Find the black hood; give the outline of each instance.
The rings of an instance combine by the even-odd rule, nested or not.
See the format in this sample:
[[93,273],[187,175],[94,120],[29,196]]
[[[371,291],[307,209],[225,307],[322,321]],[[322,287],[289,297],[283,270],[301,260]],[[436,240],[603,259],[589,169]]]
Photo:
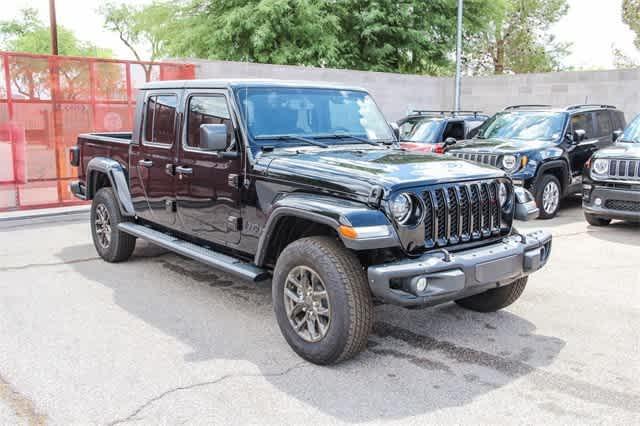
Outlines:
[[410,152],[394,148],[357,147],[336,147],[327,148],[283,149],[261,155],[258,161],[267,167],[266,175],[272,177],[337,191],[365,196],[369,195],[373,186],[382,186],[387,194],[398,189],[442,183],[494,178],[504,176],[504,172],[495,168],[446,156],[423,153]]
[[594,154],[594,158],[628,159],[640,159],[640,142],[632,143],[621,142],[617,142],[612,146],[598,151]]
[[447,149],[447,152],[462,151],[472,153],[512,154],[517,153],[523,153],[528,151],[545,149],[555,147],[556,143],[552,141],[528,141],[512,139],[482,139],[476,138],[467,140],[460,141]]

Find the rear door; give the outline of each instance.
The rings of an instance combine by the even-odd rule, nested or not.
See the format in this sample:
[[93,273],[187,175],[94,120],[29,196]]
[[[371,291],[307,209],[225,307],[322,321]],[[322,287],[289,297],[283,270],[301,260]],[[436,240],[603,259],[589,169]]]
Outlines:
[[140,143],[131,145],[130,162],[130,187],[132,198],[137,215],[158,224],[169,227],[174,227],[176,223],[175,200],[175,192],[173,172],[173,167],[177,157],[177,146],[176,139],[178,127],[178,120],[177,107],[179,103],[179,93],[163,91],[158,92],[150,91],[145,95],[143,110],[143,121],[140,133]]
[[[205,240],[220,244],[237,244],[240,240],[240,231],[242,226],[240,205],[242,168],[239,147],[231,117],[227,91],[223,90],[185,91],[185,109],[181,148],[176,171],[176,191],[178,219],[183,232]],[[205,151],[200,148],[200,126],[204,124],[224,124],[227,128],[229,143],[223,152]]]

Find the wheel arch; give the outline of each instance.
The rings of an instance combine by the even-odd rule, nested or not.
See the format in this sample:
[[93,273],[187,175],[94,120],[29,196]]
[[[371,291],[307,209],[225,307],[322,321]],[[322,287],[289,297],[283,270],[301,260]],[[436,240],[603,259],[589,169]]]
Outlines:
[[536,180],[536,186],[538,182],[539,182],[543,175],[548,173],[553,175],[560,181],[562,195],[565,196],[568,189],[570,185],[570,178],[569,165],[567,161],[562,159],[556,159],[544,162],[538,169],[538,174]]
[[121,213],[126,216],[134,216],[135,213],[129,189],[126,169],[118,162],[112,159],[104,157],[95,157],[89,161],[86,171],[87,177],[87,200],[92,200],[98,190],[107,186],[112,188],[116,196]]

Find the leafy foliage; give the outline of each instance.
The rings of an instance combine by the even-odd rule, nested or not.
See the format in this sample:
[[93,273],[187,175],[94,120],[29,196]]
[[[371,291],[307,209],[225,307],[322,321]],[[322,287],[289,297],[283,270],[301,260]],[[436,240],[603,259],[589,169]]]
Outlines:
[[635,46],[640,49],[640,0],[623,0],[622,5],[622,12],[623,22],[629,26],[632,31],[636,34],[634,42]]
[[[51,40],[49,27],[43,23],[35,9],[27,8],[22,10],[19,17],[13,20],[0,21],[0,47],[4,50],[44,54],[51,53]],[[92,43],[78,39],[72,31],[62,26],[58,26],[58,49],[60,55],[81,56],[110,57],[113,53],[108,49],[101,48]]]
[[548,33],[550,26],[560,20],[568,11],[567,0],[495,0],[495,9],[487,31],[480,32],[467,39],[465,62],[466,69],[470,74],[489,73],[502,74],[506,72],[520,73],[553,71],[562,69],[561,58],[567,54],[568,44],[558,43],[552,35]]

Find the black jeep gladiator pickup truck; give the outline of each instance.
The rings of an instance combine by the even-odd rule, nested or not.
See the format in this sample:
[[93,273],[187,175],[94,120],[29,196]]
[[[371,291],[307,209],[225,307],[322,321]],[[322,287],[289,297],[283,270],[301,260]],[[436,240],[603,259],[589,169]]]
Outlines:
[[70,153],[71,164],[79,167],[79,181],[70,184],[72,192],[81,199],[92,200],[91,229],[96,250],[107,262],[125,261],[133,252],[137,237],[251,281],[272,280],[274,313],[285,339],[301,357],[318,364],[333,364],[354,356],[365,347],[373,322],[373,300],[405,306],[427,306],[453,301],[466,308],[484,312],[498,310],[514,302],[523,292],[529,274],[541,268],[548,261],[552,236],[542,230],[521,235],[512,226],[513,219],[538,213],[534,203],[520,203],[511,181],[501,169],[463,160],[401,150],[395,134],[368,93],[361,89],[313,83],[229,80],[149,82],[139,91],[132,134],[83,134]]

